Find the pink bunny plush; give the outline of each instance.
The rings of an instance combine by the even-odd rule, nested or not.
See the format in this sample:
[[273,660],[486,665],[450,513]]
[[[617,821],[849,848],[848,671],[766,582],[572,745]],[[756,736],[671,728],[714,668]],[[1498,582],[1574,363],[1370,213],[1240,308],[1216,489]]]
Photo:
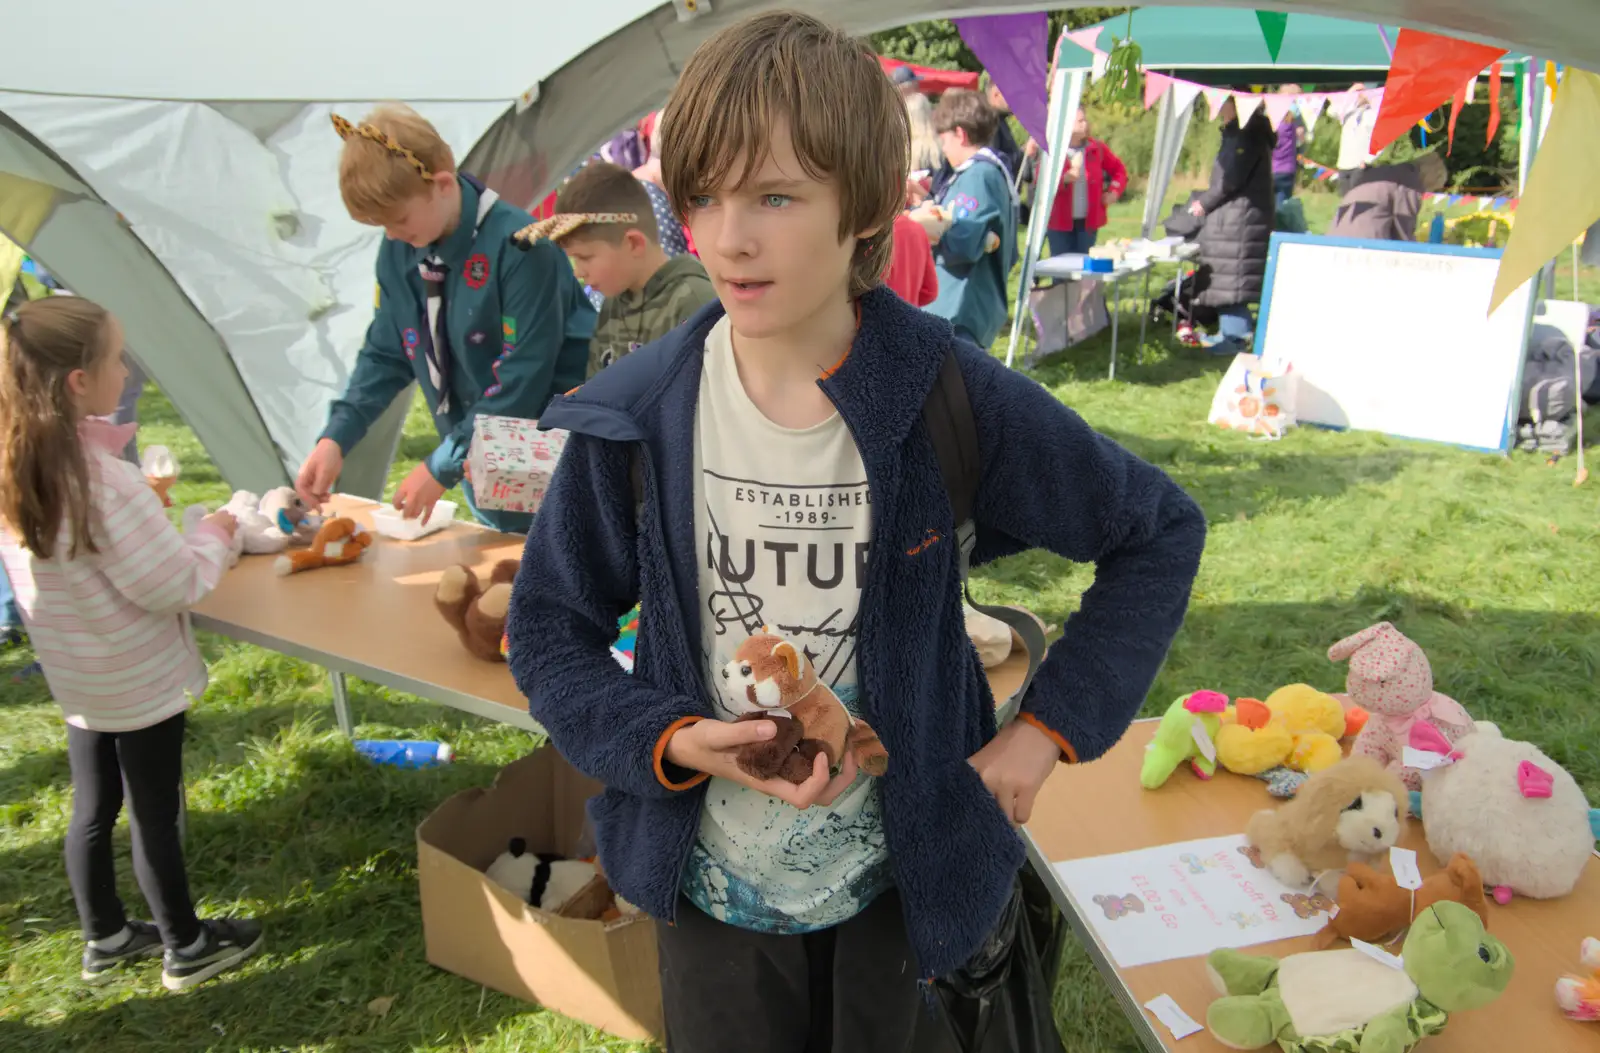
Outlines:
[[1457,702],[1433,690],[1431,667],[1422,649],[1387,622],[1379,623],[1336,643],[1327,651],[1330,662],[1349,660],[1347,687],[1349,701],[1366,709],[1371,716],[1354,743],[1352,752],[1372,756],[1403,780],[1410,790],[1421,789],[1421,772],[1403,766],[1403,748],[1411,741],[1412,727],[1419,722],[1429,724],[1452,743],[1475,728],[1472,719]]

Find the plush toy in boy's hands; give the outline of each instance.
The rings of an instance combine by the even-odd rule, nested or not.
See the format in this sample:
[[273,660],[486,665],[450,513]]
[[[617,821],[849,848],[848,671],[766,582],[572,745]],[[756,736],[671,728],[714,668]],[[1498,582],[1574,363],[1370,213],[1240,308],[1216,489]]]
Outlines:
[[1486,932],[1479,915],[1458,903],[1444,901],[1418,914],[1398,957],[1385,955],[1385,961],[1354,948],[1298,953],[1279,959],[1227,949],[1210,953],[1206,968],[1221,997],[1207,1009],[1206,1026],[1221,1043],[1238,1050],[1260,1049],[1275,1042],[1287,1053],[1407,1053],[1426,1037],[1442,1032],[1451,1013],[1484,1007],[1505,991],[1514,971],[1514,960],[1504,944]]
[[741,746],[736,758],[740,770],[757,779],[782,779],[799,786],[813,775],[815,756],[825,754],[830,770],[837,772],[847,750],[853,755],[861,772],[880,777],[887,769],[888,753],[868,723],[853,717],[832,690],[820,681],[809,658],[793,643],[764,628],[744,641],[721,671],[725,698],[739,714],[736,720],[771,720],[777,728],[774,738]]
[[1185,760],[1190,762],[1197,777],[1208,780],[1214,775],[1217,763],[1215,739],[1220,727],[1221,718],[1228,704],[1228,697],[1214,691],[1203,690],[1178,698],[1166,711],[1146,752],[1141,768],[1140,781],[1144,789],[1158,789]]
[[341,517],[329,520],[319,529],[310,547],[280,555],[273,566],[277,574],[283,576],[324,567],[345,565],[356,562],[373,542],[373,534],[350,519]]
[[492,569],[488,586],[483,585],[472,568],[463,565],[447,568],[441,576],[435,595],[435,605],[448,624],[456,630],[462,644],[470,654],[485,661],[503,662],[506,656],[502,647],[513,582],[519,567],[517,559],[500,560]]

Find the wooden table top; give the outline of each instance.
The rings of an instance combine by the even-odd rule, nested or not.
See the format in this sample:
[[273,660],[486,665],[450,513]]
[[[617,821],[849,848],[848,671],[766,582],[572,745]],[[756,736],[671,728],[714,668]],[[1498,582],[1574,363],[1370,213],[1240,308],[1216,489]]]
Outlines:
[[[435,608],[432,598],[442,572],[449,567],[465,563],[484,577],[497,560],[520,558],[525,538],[458,521],[444,530],[412,542],[379,536],[356,564],[313,570],[280,579],[273,569],[275,556],[246,556],[194,611],[195,626],[492,719],[537,730],[527,711],[527,704],[504,664],[481,661],[469,655]],[[987,673],[997,698],[1008,698],[1020,683],[1028,665],[1020,640],[1014,636],[1013,656]],[[370,528],[377,502],[341,495],[332,500],[328,511],[350,517]]]
[[[1137,780],[1145,745],[1153,738],[1157,720],[1136,721],[1122,741],[1101,759],[1081,766],[1060,766],[1043,788],[1027,831],[1040,855],[1050,863],[1130,851],[1189,840],[1240,834],[1253,812],[1276,805],[1261,781],[1220,770],[1208,783],[1181,767],[1160,790],[1144,791]],[[1578,972],[1579,945],[1585,936],[1600,936],[1600,866],[1591,861],[1572,895],[1543,901],[1518,897],[1505,907],[1490,902],[1490,931],[1507,945],[1516,960],[1514,976],[1509,989],[1489,1007],[1456,1015],[1442,1034],[1425,1040],[1418,1053],[1500,1053],[1511,1048],[1550,1053],[1600,1049],[1600,1025],[1569,1022],[1555,1005],[1553,987],[1564,973]],[[1134,1025],[1151,1048],[1197,1053],[1222,1053],[1226,1048],[1205,1031],[1179,1041],[1142,1006],[1163,993],[1172,996],[1189,1016],[1203,1025],[1207,1007],[1216,997],[1199,956],[1116,971],[1091,935],[1087,942],[1102,971],[1118,978],[1112,989],[1129,1013],[1137,1012],[1143,1021]],[[1441,868],[1426,845],[1421,823],[1412,822],[1400,845],[1415,850],[1424,878]],[[1282,955],[1312,949],[1310,936],[1244,948],[1247,953]],[[1058,902],[1070,900],[1063,883],[1053,879]],[[1089,929],[1086,911],[1074,925],[1081,937]]]

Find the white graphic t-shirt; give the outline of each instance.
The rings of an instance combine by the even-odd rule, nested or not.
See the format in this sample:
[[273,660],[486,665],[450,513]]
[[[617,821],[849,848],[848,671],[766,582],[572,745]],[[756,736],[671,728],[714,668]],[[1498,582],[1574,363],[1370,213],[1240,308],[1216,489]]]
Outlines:
[[[728,720],[740,714],[739,701],[723,697],[720,671],[743,641],[766,625],[804,650],[824,683],[859,717],[857,667],[858,607],[871,537],[869,496],[863,465],[853,437],[838,414],[807,430],[784,429],[767,419],[747,396],[734,363],[729,322],[725,317],[708,333],[697,411],[694,465],[703,676],[721,716]],[[855,915],[892,883],[876,780],[863,775],[830,806],[798,810],[784,802],[726,779],[711,779],[682,890],[705,913],[739,927],[794,934],[837,925]]]

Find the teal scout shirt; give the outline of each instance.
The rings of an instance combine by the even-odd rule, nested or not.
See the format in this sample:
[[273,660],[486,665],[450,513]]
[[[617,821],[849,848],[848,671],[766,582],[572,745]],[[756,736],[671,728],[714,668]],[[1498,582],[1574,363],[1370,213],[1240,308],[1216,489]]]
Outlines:
[[[473,434],[473,418],[480,413],[536,419],[553,396],[583,384],[596,314],[564,253],[551,241],[540,241],[524,252],[509,236],[532,221],[527,213],[501,201],[494,203],[473,236],[480,192],[475,180],[459,177],[462,218],[455,232],[430,250],[385,238],[377,256],[377,308],[343,398],[333,402],[325,433],[347,453],[412,380],[421,387],[442,441],[426,461],[436,480],[448,488],[461,482]],[[433,250],[449,268],[445,313],[451,349],[450,409],[438,413],[439,393],[431,383],[422,344],[426,327],[426,296],[417,264]],[[518,524],[491,522],[506,529],[526,528],[526,516]],[[492,513],[479,518],[498,520]]]

